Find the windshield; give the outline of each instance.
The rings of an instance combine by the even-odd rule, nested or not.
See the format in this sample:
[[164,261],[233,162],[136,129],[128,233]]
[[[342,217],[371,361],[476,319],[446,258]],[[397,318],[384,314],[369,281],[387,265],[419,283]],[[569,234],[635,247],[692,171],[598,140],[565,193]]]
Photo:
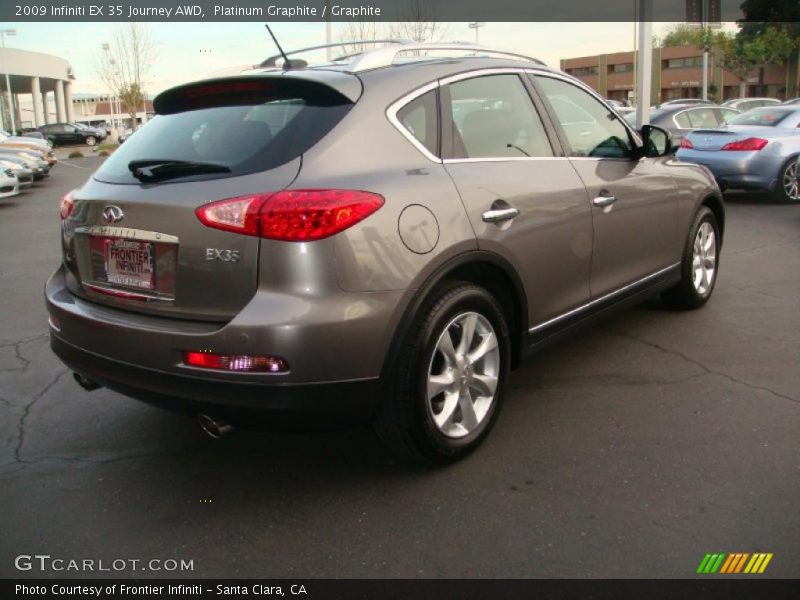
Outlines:
[[[268,95],[258,98],[248,97],[245,104],[230,105],[237,99],[229,93],[216,96],[210,100],[204,95],[202,108],[155,116],[111,156],[96,173],[96,179],[113,183],[139,183],[128,166],[139,161],[156,161],[166,163],[210,163],[222,168],[210,173],[189,168],[180,178],[205,179],[241,175],[271,169],[296,158],[312,146],[340,121],[352,105],[341,96],[332,100],[329,93],[324,99],[322,94],[298,94],[294,97]],[[188,107],[192,106],[199,93],[190,91],[186,94]],[[170,102],[182,102],[181,98],[170,97]]]
[[791,114],[791,110],[783,110],[771,108],[759,108],[743,113],[732,118],[726,122],[730,125],[771,126],[776,126]]

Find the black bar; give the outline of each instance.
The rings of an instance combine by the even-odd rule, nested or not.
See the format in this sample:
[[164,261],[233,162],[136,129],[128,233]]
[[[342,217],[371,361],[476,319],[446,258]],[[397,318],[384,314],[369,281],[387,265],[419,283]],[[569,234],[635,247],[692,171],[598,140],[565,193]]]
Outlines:
[[[595,22],[635,21],[635,2],[631,0],[488,0],[203,0],[4,0],[0,5],[0,21],[17,22],[187,21],[278,22],[416,21],[462,22],[470,21],[503,22]],[[693,18],[703,0],[652,0],[654,22],[682,22]],[[713,0],[712,15],[714,19],[727,22],[743,19],[742,0]],[[795,21],[797,10],[790,1],[781,0],[780,7],[757,16],[760,21]]]
[[263,598],[293,598],[315,600],[353,600],[377,598],[381,600],[513,599],[562,600],[567,599],[620,600],[628,597],[652,600],[682,600],[723,598],[727,600],[750,599],[780,600],[797,597],[797,581],[761,579],[757,576],[729,576],[707,575],[685,580],[556,580],[550,579],[498,580],[408,580],[318,580],[314,579],[236,580],[136,580],[132,579],[64,580],[33,579],[25,580],[4,580],[0,593],[2,599],[43,598],[57,600],[81,598],[193,598],[197,599],[254,597]]

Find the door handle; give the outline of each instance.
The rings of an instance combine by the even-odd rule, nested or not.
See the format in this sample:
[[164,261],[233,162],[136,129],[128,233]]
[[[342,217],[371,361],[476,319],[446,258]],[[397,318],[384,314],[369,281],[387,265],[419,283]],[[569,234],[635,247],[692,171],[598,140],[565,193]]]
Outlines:
[[500,208],[488,210],[482,213],[482,221],[489,223],[497,223],[509,220],[519,215],[520,211],[518,209],[511,207],[506,208]]
[[596,207],[606,207],[611,205],[618,200],[616,197],[603,190],[600,194],[592,200],[592,205]]

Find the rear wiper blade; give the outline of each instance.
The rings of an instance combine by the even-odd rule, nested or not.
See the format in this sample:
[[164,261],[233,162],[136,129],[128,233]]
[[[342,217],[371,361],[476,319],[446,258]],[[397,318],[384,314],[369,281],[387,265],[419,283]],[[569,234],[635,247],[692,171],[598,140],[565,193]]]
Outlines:
[[168,159],[141,159],[128,162],[128,168],[134,176],[141,181],[151,181],[196,174],[217,173],[231,173],[230,168],[221,164]]

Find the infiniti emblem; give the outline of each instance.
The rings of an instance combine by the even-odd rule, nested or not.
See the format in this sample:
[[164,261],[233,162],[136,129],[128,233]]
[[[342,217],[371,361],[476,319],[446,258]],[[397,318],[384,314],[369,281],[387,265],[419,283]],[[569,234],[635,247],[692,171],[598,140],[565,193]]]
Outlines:
[[102,213],[103,217],[106,222],[111,224],[120,222],[124,217],[124,213],[120,207],[113,205],[111,205],[104,208]]

